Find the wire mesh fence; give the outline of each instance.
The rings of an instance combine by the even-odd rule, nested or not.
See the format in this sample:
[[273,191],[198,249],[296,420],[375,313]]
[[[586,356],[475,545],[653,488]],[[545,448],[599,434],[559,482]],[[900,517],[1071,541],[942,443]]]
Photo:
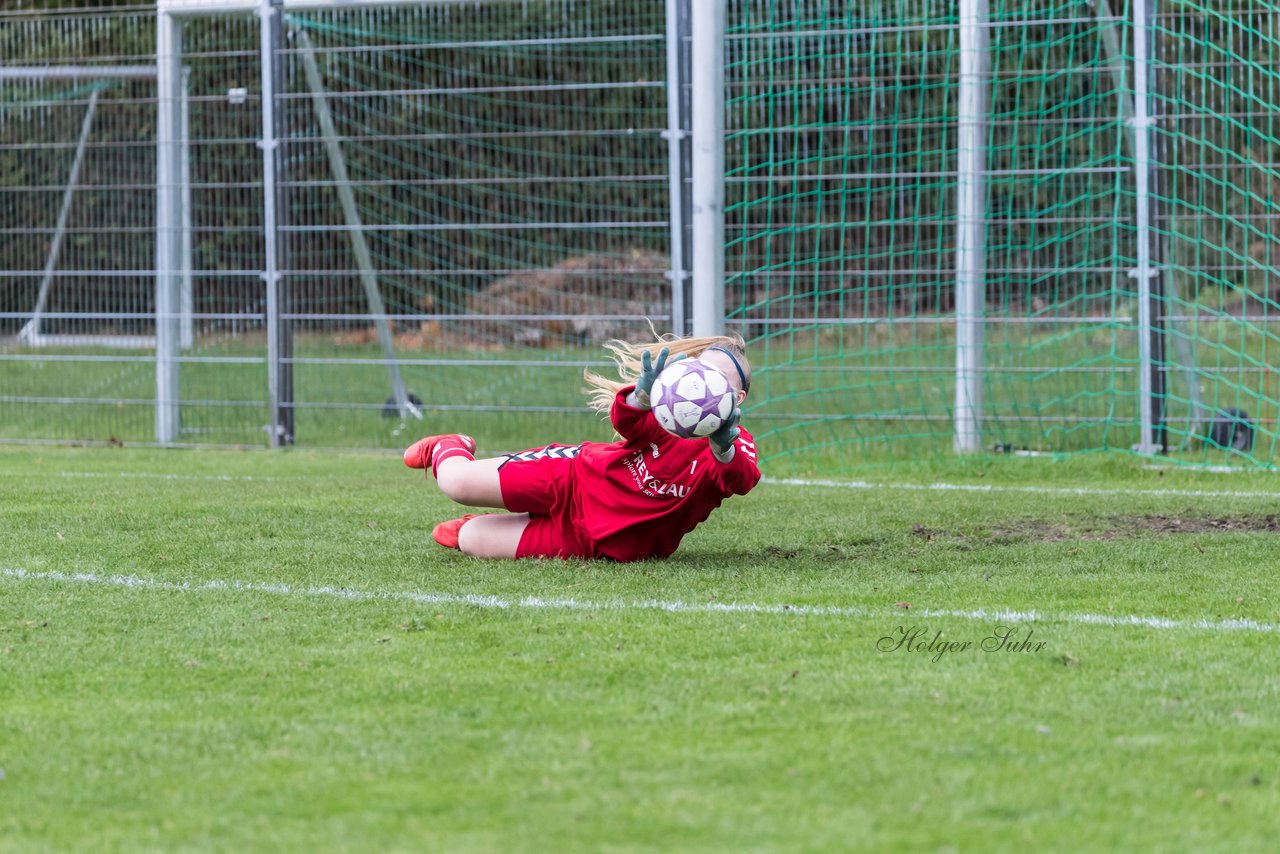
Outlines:
[[[460,405],[485,407],[467,417],[480,435],[493,435],[496,423],[523,423],[535,437],[582,431],[581,361],[600,358],[599,343],[645,331],[645,318],[665,327],[671,315],[669,284],[664,12],[661,4],[504,4],[426,5],[388,11],[289,14],[286,58],[288,133],[289,316],[298,336],[293,365],[299,387],[388,387],[386,361],[395,353],[406,387],[429,414],[446,412],[453,423]],[[382,400],[309,401],[299,417],[311,423],[355,425],[388,404]],[[370,315],[385,313],[390,329],[380,331]],[[381,358],[356,357],[365,344]],[[497,354],[505,364],[495,368],[482,363]],[[335,341],[352,353],[334,353]]]
[[143,436],[150,424],[155,390],[149,381],[151,358],[155,250],[154,11],[125,11],[97,20],[57,15],[0,17],[0,184],[0,339],[13,342],[0,350],[1,439]]
[[[394,446],[421,430],[459,429],[490,437],[495,444],[602,435],[580,392],[582,368],[601,363],[599,344],[670,320],[664,10],[660,4],[428,3],[288,11],[275,52],[282,77],[272,106],[280,117],[279,261],[289,348],[279,359],[293,387],[288,403],[300,442],[323,445]],[[176,216],[157,224],[156,10],[0,16],[5,53],[3,150],[24,167],[5,170],[6,289],[1,334],[8,337],[2,438],[156,441],[156,296],[161,272],[177,283],[181,350],[169,356],[177,429],[164,443],[262,444],[270,415],[266,208],[263,178],[263,66],[256,4],[205,15],[199,3],[169,3],[179,20],[181,83],[169,106],[178,114]],[[169,262],[157,261],[156,234],[174,241]],[[151,69],[136,80],[114,77],[125,63]],[[19,334],[34,318],[40,337]],[[411,406],[396,406],[397,383]],[[57,216],[64,197],[71,216]]]
[[[668,49],[668,4],[654,0],[287,5],[265,67],[258,2],[173,0],[181,78],[164,98],[156,75],[166,59],[154,7],[0,14],[0,439],[265,444],[282,382],[294,440],[318,446],[398,446],[415,433],[464,429],[492,448],[608,436],[608,429],[583,407],[581,369],[602,364],[600,342],[672,327],[684,313],[673,278],[671,131]],[[1275,233],[1280,150],[1275,124],[1280,90],[1277,4],[1149,3],[1150,66],[1153,365],[1145,395],[1138,323],[1139,242],[1133,6],[1126,0],[990,0],[987,57],[983,446],[1037,453],[1129,448],[1136,439],[1140,397],[1152,401],[1162,444],[1176,460],[1274,465],[1277,435]],[[864,462],[949,453],[955,412],[960,26],[957,4],[925,0],[730,0],[726,41],[727,326],[746,335],[758,366],[749,416],[776,469],[831,473]],[[278,193],[264,185],[264,143],[279,170]],[[157,223],[166,188],[174,208]]]

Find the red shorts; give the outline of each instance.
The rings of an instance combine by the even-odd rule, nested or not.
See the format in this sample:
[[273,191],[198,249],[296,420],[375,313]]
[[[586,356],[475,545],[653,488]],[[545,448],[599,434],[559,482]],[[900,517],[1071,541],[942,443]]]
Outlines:
[[508,511],[529,513],[530,518],[517,547],[516,558],[541,557],[599,557],[593,547],[580,533],[571,518],[571,496],[572,468],[580,446],[550,445],[510,455],[499,467],[498,472],[504,505]]

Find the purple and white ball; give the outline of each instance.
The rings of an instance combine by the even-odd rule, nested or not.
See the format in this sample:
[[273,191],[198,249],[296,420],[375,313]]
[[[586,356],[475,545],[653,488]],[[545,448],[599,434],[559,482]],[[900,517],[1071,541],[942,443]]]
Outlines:
[[656,379],[650,393],[653,415],[665,430],[681,438],[705,437],[716,431],[733,411],[734,393],[726,377],[717,370],[695,359],[686,359],[674,363],[665,368]]

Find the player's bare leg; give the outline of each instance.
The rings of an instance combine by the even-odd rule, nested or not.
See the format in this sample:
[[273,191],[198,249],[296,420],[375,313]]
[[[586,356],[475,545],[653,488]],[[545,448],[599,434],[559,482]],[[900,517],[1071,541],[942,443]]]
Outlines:
[[[443,493],[459,504],[475,507],[505,508],[498,469],[508,458],[502,457],[476,460],[472,457],[475,447],[474,441],[462,434],[448,434],[424,438],[407,449],[404,456],[405,464],[412,468],[430,469]],[[522,536],[530,518],[527,513],[476,516],[471,514],[437,524],[432,534],[434,540],[445,547],[456,548],[472,556],[491,558],[514,558]]]
[[440,461],[435,470],[435,477],[442,492],[456,502],[466,506],[504,508],[498,470],[500,465],[506,461],[505,457],[474,460],[458,455]]
[[404,453],[404,463],[411,468],[426,469],[433,474],[443,493],[458,503],[469,506],[504,508],[497,469],[506,458],[474,459],[475,442],[464,434],[443,434],[424,438],[410,446]]
[[529,514],[524,513],[516,514],[495,514],[478,516],[468,521],[458,529],[459,550],[474,557],[515,559],[521,538],[530,520]]

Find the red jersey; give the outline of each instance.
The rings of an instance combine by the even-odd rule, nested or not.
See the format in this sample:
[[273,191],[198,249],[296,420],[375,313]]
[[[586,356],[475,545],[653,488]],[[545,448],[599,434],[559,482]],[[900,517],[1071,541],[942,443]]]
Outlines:
[[728,464],[716,459],[706,439],[680,439],[660,427],[650,410],[634,408],[624,401],[634,387],[626,387],[616,396],[609,418],[623,440],[615,443],[584,443],[574,463],[574,482],[571,515],[576,527],[588,537],[600,553],[620,561],[669,556],[676,550],[683,536],[699,524],[730,495],[748,493],[761,478],[753,436],[744,429],[735,441],[735,455]]

